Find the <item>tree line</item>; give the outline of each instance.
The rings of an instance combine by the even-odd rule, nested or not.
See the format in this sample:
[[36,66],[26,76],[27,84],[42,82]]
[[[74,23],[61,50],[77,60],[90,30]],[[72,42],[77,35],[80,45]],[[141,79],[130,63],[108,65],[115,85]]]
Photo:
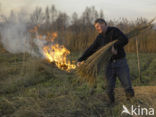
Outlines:
[[[94,21],[98,18],[104,18],[105,20],[105,16],[103,10],[97,11],[94,6],[88,7],[84,10],[80,16],[75,12],[70,16],[66,13],[58,10],[57,9],[54,4],[51,7],[47,6],[47,7],[43,9],[42,7],[36,7],[32,13],[26,18],[27,22],[27,26],[29,30],[35,26],[39,26],[39,33],[43,35],[49,33],[54,32],[58,32],[58,38],[57,38],[59,43],[64,45],[69,49],[72,51],[82,51],[88,47],[95,39],[97,35],[97,33],[94,27]],[[138,39],[139,45],[139,51],[142,52],[156,52],[156,31],[153,29],[144,32],[139,35],[133,39],[130,40],[128,45],[125,48],[127,52],[135,52],[136,50],[136,41],[134,40]],[[134,21],[129,20],[126,18],[120,18],[112,20],[106,20],[108,24],[108,25],[117,27],[125,33],[131,30],[135,27],[144,24],[148,23],[147,19],[141,17]],[[0,26],[2,26],[6,23],[10,21],[14,21],[15,18],[16,20],[17,14],[13,11],[11,11],[9,16],[7,17],[3,15],[1,15],[1,19]],[[22,12],[21,10],[21,17],[24,16],[24,11]]]

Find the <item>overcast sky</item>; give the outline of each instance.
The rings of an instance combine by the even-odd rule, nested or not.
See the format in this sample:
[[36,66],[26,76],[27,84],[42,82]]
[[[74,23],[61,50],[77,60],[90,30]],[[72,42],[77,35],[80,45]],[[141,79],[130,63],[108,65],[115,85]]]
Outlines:
[[78,13],[79,15],[84,11],[87,6],[96,6],[94,7],[98,10],[102,9],[104,12],[105,17],[109,19],[114,19],[122,17],[128,18],[132,20],[136,19],[138,17],[144,17],[148,19],[150,19],[156,16],[156,0],[0,0],[1,6],[1,12],[6,13],[4,14],[9,14],[10,10],[20,11],[18,10],[23,9],[26,11],[31,12],[37,6],[46,7],[47,5],[50,6],[53,4],[55,5],[58,10],[66,12],[69,15],[71,15],[74,11]]

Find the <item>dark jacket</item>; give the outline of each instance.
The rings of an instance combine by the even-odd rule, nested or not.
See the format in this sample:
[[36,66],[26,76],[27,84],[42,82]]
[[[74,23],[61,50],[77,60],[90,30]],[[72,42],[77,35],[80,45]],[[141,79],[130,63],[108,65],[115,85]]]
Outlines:
[[90,56],[100,48],[110,42],[117,39],[118,40],[114,45],[114,47],[117,51],[118,52],[117,55],[113,55],[111,58],[111,61],[115,59],[117,59],[124,58],[126,55],[123,47],[128,43],[128,39],[118,28],[114,27],[108,27],[106,32],[105,34],[101,33],[99,33],[92,45],[88,48],[78,60],[78,62],[80,62],[87,59]]

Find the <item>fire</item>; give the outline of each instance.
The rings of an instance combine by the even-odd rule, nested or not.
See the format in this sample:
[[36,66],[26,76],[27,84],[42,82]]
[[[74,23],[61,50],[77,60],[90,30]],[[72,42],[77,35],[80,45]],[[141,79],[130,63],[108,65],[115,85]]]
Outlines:
[[48,32],[45,39],[44,37],[43,39],[43,36],[38,34],[38,30],[39,26],[40,25],[36,26],[31,30],[28,32],[35,33],[37,37],[37,39],[44,40],[46,40],[47,44],[48,45],[43,46],[42,49],[43,49],[43,53],[45,57],[49,62],[54,63],[55,63],[55,64],[59,69],[64,70],[68,72],[72,71],[71,70],[76,68],[76,64],[75,66],[74,61],[70,62],[72,61],[68,60],[67,61],[67,57],[70,53],[71,52],[62,45],[57,44],[57,43],[55,44],[54,42],[58,35],[58,33],[56,32],[50,33]]
[[[67,57],[70,53],[71,52],[62,45],[57,44],[53,44],[51,45],[47,45],[43,47],[43,51],[44,55],[48,60],[50,62],[51,62],[55,63],[58,68],[62,70],[66,70],[68,73],[71,69],[75,69],[76,67],[77,66],[73,63],[70,62],[72,61],[67,60]],[[48,33],[48,36],[46,39],[47,41],[51,40],[49,41],[53,42],[57,36],[58,35],[56,32],[51,34]],[[50,39],[48,37],[52,37]]]
[[65,70],[69,72],[71,69],[75,69],[76,67],[77,66],[73,64],[68,60],[67,59],[67,55],[71,54],[69,53],[71,52],[64,47],[64,46],[57,44],[51,46],[50,47],[48,46],[46,46],[43,48],[44,54],[49,61],[50,62],[54,62],[58,68],[63,69],[61,70]]

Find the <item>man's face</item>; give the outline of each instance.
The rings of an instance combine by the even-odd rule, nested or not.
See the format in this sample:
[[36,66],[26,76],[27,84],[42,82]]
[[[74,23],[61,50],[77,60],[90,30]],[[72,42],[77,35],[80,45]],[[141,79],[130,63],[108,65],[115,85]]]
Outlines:
[[105,32],[106,28],[106,24],[104,23],[97,23],[94,25],[98,33],[100,33]]

